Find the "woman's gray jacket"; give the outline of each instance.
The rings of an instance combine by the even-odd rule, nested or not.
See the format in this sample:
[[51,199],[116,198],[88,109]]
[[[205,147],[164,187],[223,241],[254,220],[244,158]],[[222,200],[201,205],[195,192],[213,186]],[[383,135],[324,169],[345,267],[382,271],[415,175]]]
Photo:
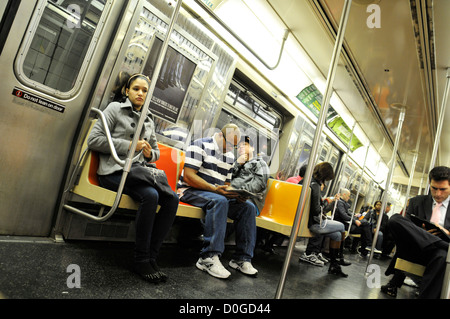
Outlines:
[[[106,118],[107,124],[110,131],[113,143],[119,158],[123,160],[127,157],[127,154],[137,126],[141,113],[134,110],[131,103],[128,98],[124,103],[114,102],[110,103],[103,112]],[[100,175],[108,175],[117,171],[122,170],[122,167],[116,162],[111,154],[110,148],[107,140],[102,121],[98,120],[94,125],[87,140],[88,147],[93,150],[98,152],[100,160],[99,167],[97,173]],[[151,153],[152,155],[150,159],[146,159],[142,153],[137,161],[149,161],[154,162],[158,160],[160,156],[160,152],[158,146],[155,133],[155,126],[149,112],[146,118],[139,138],[146,140],[152,148]],[[136,151],[134,157],[139,153]]]

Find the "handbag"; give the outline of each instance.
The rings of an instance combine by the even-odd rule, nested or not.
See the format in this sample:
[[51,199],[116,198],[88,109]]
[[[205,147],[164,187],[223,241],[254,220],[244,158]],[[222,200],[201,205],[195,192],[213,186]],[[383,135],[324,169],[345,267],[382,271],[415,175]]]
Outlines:
[[147,184],[153,187],[158,190],[158,193],[162,193],[168,195],[173,195],[174,193],[169,184],[166,174],[163,170],[158,169],[154,163],[138,162],[134,162],[131,167],[130,171],[128,175],[128,181],[129,185],[138,185]]

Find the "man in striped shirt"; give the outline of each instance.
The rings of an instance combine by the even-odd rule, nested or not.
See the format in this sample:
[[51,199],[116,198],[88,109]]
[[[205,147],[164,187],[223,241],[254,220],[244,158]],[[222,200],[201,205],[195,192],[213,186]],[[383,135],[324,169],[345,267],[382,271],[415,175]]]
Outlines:
[[249,201],[238,200],[239,194],[225,191],[230,185],[234,160],[233,151],[240,140],[241,136],[239,128],[233,124],[227,124],[222,130],[212,136],[196,140],[187,148],[184,168],[178,188],[181,201],[202,208],[205,212],[204,237],[204,245],[196,266],[199,269],[207,272],[211,275],[218,278],[227,278],[232,274],[220,263],[220,257],[225,247],[224,242],[227,224],[227,218],[233,219],[236,233],[236,251],[229,263],[230,267],[246,274],[256,276],[257,270],[251,265],[256,239],[256,206]]

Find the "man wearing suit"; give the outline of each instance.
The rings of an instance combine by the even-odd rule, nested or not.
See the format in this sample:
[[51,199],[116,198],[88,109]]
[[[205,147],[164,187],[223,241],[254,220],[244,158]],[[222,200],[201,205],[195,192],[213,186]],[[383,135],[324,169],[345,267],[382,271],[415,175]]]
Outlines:
[[427,231],[415,225],[409,218],[410,215],[414,215],[431,222],[435,224],[437,228],[442,228],[447,235],[450,235],[450,209],[449,204],[450,196],[450,167],[440,166],[432,169],[429,174],[430,188],[430,194],[417,196],[411,199],[406,214],[406,218],[399,214],[394,215],[390,218],[389,227],[397,247],[397,252],[386,272],[386,275],[395,274],[387,285],[381,287],[381,291],[391,296],[396,296],[397,288],[401,286],[405,277],[404,273],[398,270],[394,269],[395,261],[397,256],[412,262],[418,263],[426,266],[425,270],[419,290],[419,298],[428,298],[436,299],[440,297],[445,272],[446,262],[446,258],[449,245],[448,241],[438,237],[436,229]]

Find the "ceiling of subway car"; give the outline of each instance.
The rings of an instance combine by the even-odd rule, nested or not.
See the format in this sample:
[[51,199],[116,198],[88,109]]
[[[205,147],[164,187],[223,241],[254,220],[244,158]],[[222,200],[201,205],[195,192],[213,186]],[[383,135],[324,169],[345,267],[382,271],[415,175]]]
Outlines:
[[[419,150],[413,185],[417,186],[423,171],[428,169],[433,148],[446,82],[447,69],[450,65],[450,48],[447,25],[450,18],[450,0],[353,0],[345,34],[344,50],[338,67],[334,84],[334,89],[370,139],[372,144],[381,153],[386,164],[390,160],[399,122],[399,105],[405,105],[405,120],[403,124],[398,151],[399,156],[394,174],[393,181],[407,184],[413,163],[414,151]],[[329,68],[335,38],[345,0],[266,0],[311,58],[325,77]],[[450,143],[446,142],[450,134],[450,127],[444,125],[442,130],[436,164],[450,166]],[[450,120],[450,108],[447,106],[444,124]],[[376,4],[377,8],[367,8],[371,3]]]

